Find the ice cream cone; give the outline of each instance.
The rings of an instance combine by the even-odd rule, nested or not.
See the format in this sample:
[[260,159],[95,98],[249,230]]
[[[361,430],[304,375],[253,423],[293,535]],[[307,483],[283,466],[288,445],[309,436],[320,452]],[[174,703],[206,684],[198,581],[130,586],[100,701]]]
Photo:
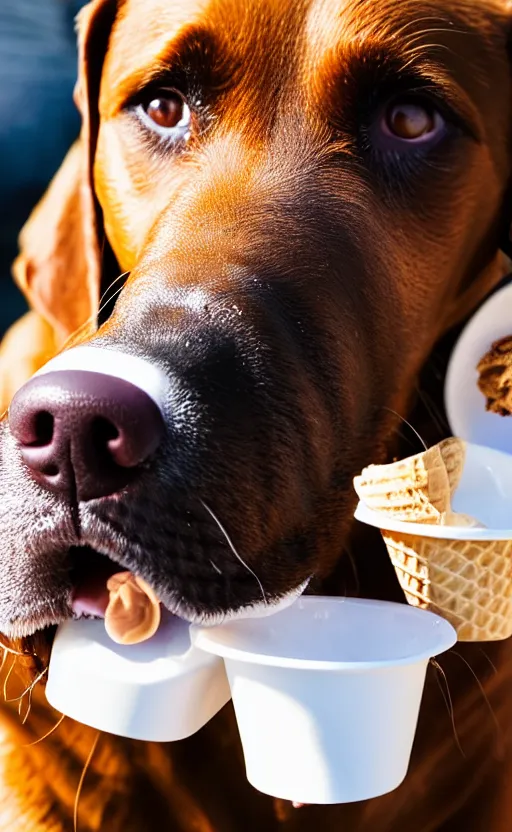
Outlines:
[[354,483],[361,500],[355,517],[380,529],[400,583],[410,604],[429,609],[443,616],[454,626],[460,641],[500,640],[512,636],[512,457],[508,454],[455,439],[447,441],[415,457],[385,466],[369,466]]
[[435,538],[382,529],[382,534],[399,581],[409,603],[439,613],[455,627],[459,641],[485,641],[505,639],[512,635],[512,540],[468,540]]
[[466,443],[456,438],[450,438],[418,455],[387,465],[372,465],[364,469],[361,475],[354,479],[354,487],[359,497],[370,509],[391,515],[397,519],[418,523],[440,524],[451,511],[451,498],[458,484],[464,465]]

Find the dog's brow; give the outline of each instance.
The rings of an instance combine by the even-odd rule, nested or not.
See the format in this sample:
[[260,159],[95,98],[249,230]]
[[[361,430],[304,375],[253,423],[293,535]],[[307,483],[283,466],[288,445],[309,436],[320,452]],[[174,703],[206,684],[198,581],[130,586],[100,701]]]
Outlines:
[[232,76],[234,68],[228,64],[229,50],[219,41],[219,37],[205,27],[194,26],[185,28],[177,37],[172,39],[158,58],[145,65],[140,66],[121,81],[117,88],[119,97],[126,100],[145,87],[156,82],[172,82],[174,77],[179,87],[182,76],[191,76],[195,79],[199,78],[202,86],[214,87],[222,87],[228,78]]
[[338,79],[340,89],[347,83],[352,82],[355,87],[365,79],[376,84],[389,80],[406,81],[409,87],[415,86],[441,97],[463,120],[476,138],[480,137],[481,129],[478,111],[465,91],[456,81],[447,66],[440,61],[434,50],[425,50],[409,57],[394,41],[375,38],[368,42],[364,40],[354,44],[342,43],[322,57],[317,63],[313,71],[308,70],[308,84],[321,90],[332,86],[333,79]]
[[401,73],[438,93],[457,112],[476,137],[482,133],[479,108],[475,101],[480,97],[487,78],[486,66],[502,48],[503,28],[485,16],[483,9],[462,0],[447,8],[435,2],[406,3],[401,0],[383,0],[377,3],[366,0],[339,0],[313,0],[306,26],[308,46],[304,72],[309,84],[320,90],[332,83],[333,77],[344,83],[363,67],[378,69],[384,74],[387,68],[397,76]]
[[[207,0],[187,0],[187,4],[174,2],[170,0],[153,0],[147,4],[151,12],[141,25],[140,15],[130,14],[132,3],[128,0],[114,26],[105,62],[103,75],[106,80],[105,86],[109,93],[109,101],[105,103],[108,110],[113,110],[121,98],[127,97],[143,85],[149,71],[165,64],[168,60],[173,44],[179,41],[186,32],[194,29],[202,24],[203,20],[202,14]],[[152,24],[145,29],[145,20],[150,20]],[[110,96],[111,90],[115,90],[115,96]]]

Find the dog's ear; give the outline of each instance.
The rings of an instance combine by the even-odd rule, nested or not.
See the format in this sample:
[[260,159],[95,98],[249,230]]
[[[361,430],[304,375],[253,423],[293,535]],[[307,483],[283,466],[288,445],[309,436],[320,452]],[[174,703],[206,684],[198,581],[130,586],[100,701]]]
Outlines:
[[82,116],[81,136],[69,153],[47,192],[29,219],[20,236],[20,253],[13,268],[15,279],[31,305],[55,330],[56,342],[61,344],[80,327],[95,329],[99,302],[103,237],[101,214],[94,195],[92,172],[98,131],[98,95],[103,61],[116,11],[116,0],[93,0],[78,15],[79,45],[79,75],[74,97]]

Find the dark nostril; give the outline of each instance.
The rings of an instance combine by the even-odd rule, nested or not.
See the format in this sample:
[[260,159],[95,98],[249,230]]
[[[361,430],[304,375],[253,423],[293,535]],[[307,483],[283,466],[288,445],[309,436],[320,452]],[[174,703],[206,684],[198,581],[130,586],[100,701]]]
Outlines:
[[119,438],[119,430],[112,422],[107,419],[101,417],[97,417],[91,421],[91,436],[96,447],[107,447],[111,441]]
[[32,442],[28,443],[31,447],[39,447],[49,445],[53,439],[54,429],[54,418],[51,413],[45,411],[41,411],[36,414],[34,421],[34,430],[35,438]]
[[50,477],[54,477],[58,475],[60,472],[60,470],[57,465],[50,464],[46,466],[45,466],[43,471],[41,472]]

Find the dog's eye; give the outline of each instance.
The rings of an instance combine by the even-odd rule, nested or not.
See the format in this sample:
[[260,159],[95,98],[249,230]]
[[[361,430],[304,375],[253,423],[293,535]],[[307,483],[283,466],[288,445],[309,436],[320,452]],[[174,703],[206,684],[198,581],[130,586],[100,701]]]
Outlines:
[[403,98],[391,102],[386,108],[380,120],[380,127],[384,134],[398,141],[417,144],[428,141],[436,137],[443,131],[445,123],[441,114],[428,101]]
[[173,140],[187,139],[190,135],[191,123],[191,112],[186,100],[179,92],[173,89],[162,89],[145,96],[136,107],[136,113],[145,126],[163,137]]
[[167,97],[162,96],[152,99],[148,104],[146,108],[146,112],[149,117],[158,126],[166,129],[170,129],[179,126],[183,121],[187,119],[187,104],[176,94],[172,95],[170,93]]

